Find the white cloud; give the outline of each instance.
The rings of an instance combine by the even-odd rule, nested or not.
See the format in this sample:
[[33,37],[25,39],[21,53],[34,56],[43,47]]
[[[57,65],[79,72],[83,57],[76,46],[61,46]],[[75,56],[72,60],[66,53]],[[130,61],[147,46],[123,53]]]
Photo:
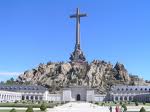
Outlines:
[[18,76],[23,73],[19,72],[0,72],[0,76]]

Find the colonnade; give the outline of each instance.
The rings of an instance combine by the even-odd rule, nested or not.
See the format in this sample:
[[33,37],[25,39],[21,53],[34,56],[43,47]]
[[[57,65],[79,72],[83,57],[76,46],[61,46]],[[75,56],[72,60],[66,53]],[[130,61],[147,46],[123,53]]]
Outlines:
[[33,101],[37,100],[40,101],[38,100],[43,100],[43,96],[41,95],[32,95],[28,94],[30,95],[27,94],[26,95],[22,95],[22,100],[35,100]]
[[0,102],[13,102],[21,100],[21,96],[22,98],[21,93],[15,92],[4,91],[0,91]]
[[130,95],[113,95],[113,101],[133,101],[134,97],[133,95],[129,96]]

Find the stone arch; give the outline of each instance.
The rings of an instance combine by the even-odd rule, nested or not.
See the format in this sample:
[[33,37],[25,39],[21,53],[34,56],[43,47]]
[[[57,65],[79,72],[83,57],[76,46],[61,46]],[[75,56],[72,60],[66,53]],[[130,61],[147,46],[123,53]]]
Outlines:
[[127,96],[126,97],[125,95],[124,100],[127,101]]
[[38,100],[38,96],[35,96],[35,100]]
[[118,101],[118,97],[116,95],[115,100]]
[[33,100],[33,96],[31,96],[31,100]]
[[123,97],[121,95],[120,100],[121,101],[123,101]]
[[129,101],[132,101],[132,96],[129,96]]
[[40,100],[43,100],[42,96],[40,96]]
[[26,96],[26,99],[29,100],[29,96]]
[[25,100],[25,96],[22,96],[22,100]]
[[82,100],[81,99],[81,98],[80,94],[77,94],[76,99],[78,101]]

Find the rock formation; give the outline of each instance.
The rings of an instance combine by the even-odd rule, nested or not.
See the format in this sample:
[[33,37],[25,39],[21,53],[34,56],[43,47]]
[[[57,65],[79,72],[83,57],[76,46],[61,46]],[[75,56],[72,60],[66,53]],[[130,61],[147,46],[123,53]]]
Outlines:
[[[30,70],[25,72],[21,75],[18,77],[17,82],[21,84],[24,83],[36,84],[45,86],[45,87],[49,88],[49,91],[53,93],[53,92],[57,92],[64,87],[75,86],[85,86],[95,88],[101,93],[107,92],[107,90],[109,90],[112,85],[119,84],[127,84],[136,85],[136,79],[129,75],[123,64],[117,63],[113,68],[113,65],[104,61],[96,60],[94,60],[94,61],[88,64],[89,63],[72,62],[62,63],[64,62],[54,63],[51,62],[46,64],[41,64],[35,69]],[[144,85],[144,81],[140,80],[142,81]]]

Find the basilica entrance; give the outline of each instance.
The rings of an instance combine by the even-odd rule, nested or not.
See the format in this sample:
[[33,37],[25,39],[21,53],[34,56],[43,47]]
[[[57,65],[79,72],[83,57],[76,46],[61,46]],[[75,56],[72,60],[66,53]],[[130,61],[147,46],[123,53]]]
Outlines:
[[80,95],[81,94],[77,94],[76,99],[78,101],[80,101],[81,100]]

